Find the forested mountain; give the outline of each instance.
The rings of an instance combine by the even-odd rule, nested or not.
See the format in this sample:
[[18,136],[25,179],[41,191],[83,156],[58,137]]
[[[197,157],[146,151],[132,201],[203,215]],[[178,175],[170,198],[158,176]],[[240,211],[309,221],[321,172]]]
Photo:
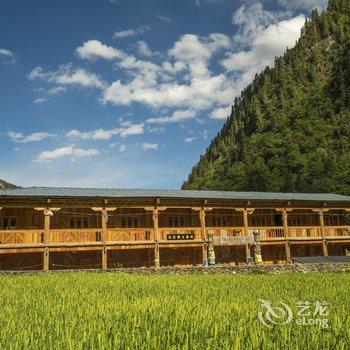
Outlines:
[[300,38],[293,49],[288,49],[282,57],[276,58],[274,68],[267,67],[234,101],[231,114],[222,129],[202,156],[183,185],[183,189],[201,189],[300,192],[331,192],[350,195],[350,0],[330,0],[327,10],[320,14],[314,11],[302,30]]
[[16,186],[5,181],[0,179],[0,190],[3,189],[11,189],[18,188],[18,186]]

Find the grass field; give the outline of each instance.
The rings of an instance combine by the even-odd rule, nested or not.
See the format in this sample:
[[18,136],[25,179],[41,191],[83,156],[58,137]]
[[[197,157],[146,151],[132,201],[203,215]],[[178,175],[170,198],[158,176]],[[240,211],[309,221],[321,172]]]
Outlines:
[[[240,275],[153,275],[147,276],[116,273],[64,273],[44,275],[0,276],[0,349],[187,349],[349,349],[350,339],[350,273],[322,274]],[[278,324],[269,329],[258,320],[257,314],[261,309],[259,299],[268,299],[275,302],[281,301],[291,306],[295,314],[297,310],[297,301],[328,301],[329,326],[326,330],[319,325],[300,326],[292,322],[285,325]]]

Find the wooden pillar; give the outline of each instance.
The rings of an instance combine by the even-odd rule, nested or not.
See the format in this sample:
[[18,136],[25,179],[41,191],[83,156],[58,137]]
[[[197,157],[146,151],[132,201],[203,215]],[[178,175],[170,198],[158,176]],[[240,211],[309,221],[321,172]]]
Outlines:
[[101,213],[101,241],[103,245],[102,248],[102,260],[101,264],[102,270],[107,270],[108,265],[107,256],[108,256],[106,244],[107,240],[107,228],[108,216],[108,212],[106,208],[102,208]]
[[159,242],[159,211],[157,207],[155,207],[153,211],[153,217],[152,215],[153,220],[154,236],[154,262],[155,268],[159,268],[160,266],[160,261]]
[[[43,270],[48,272],[49,268],[49,254],[50,234],[50,219],[52,215],[53,217],[53,212],[56,211],[60,210],[62,208],[58,208],[40,207],[38,208],[34,208],[35,210],[43,212],[44,218],[44,226],[43,243],[44,247],[43,260]],[[49,204],[50,200],[48,200]]]
[[[108,266],[108,262],[107,258],[108,254],[107,244],[108,238],[108,230],[107,226],[108,218],[108,212],[117,210],[117,207],[91,207],[92,210],[97,212],[101,212],[101,241],[102,245],[101,260],[101,266],[102,270],[107,270]],[[106,199],[104,203],[107,203]]]
[[323,255],[326,256],[328,256],[328,251],[327,242],[325,238],[325,234],[324,219],[324,213],[321,209],[319,212],[319,221],[321,230],[322,244]]
[[[249,232],[248,213],[248,210],[246,209],[243,210],[243,215],[244,231],[244,235],[247,236],[248,236]],[[248,244],[247,242],[245,246],[246,252],[246,259],[248,263],[248,259],[252,258],[251,257],[251,250],[249,242]]]
[[43,262],[43,270],[48,272],[49,268],[49,248],[48,246],[50,242],[50,219],[53,214],[53,213],[50,209],[46,209],[43,213],[44,213],[44,230],[43,241],[44,245]]
[[206,214],[204,208],[201,208],[199,211],[200,224],[201,228],[201,238],[203,242],[202,245],[202,262],[203,266],[207,266],[208,264],[208,249],[207,245],[206,228]]
[[285,248],[286,262],[289,263],[291,262],[290,243],[288,239],[289,235],[288,218],[287,208],[286,210],[285,207],[282,211],[282,219],[283,223],[284,235],[286,239]]

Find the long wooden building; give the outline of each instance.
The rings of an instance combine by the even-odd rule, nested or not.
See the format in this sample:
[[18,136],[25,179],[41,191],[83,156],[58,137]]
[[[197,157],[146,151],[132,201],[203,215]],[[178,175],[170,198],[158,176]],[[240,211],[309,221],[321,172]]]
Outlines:
[[339,255],[350,255],[350,197],[332,194],[277,193],[207,191],[99,189],[34,187],[0,191],[0,270],[42,269],[46,270],[83,268],[105,269],[123,267],[199,266],[208,262],[208,250],[211,258],[215,255],[215,262],[219,264],[244,265],[251,262],[257,247],[261,250],[262,264],[288,263],[292,257]]

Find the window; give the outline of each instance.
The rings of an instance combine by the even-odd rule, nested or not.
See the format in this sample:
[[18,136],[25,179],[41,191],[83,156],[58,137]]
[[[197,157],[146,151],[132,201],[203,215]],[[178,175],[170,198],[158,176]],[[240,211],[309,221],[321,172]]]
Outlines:
[[250,218],[252,218],[252,226],[262,227],[267,226],[267,217],[265,216],[254,216],[254,215]]
[[213,228],[214,227],[226,227],[227,225],[228,220],[227,217],[221,216],[212,216],[211,220]]
[[102,240],[101,232],[100,231],[96,231],[95,236],[95,240],[98,242]]
[[138,217],[128,216],[126,217],[122,217],[121,222],[123,228],[138,228],[139,226]]
[[185,221],[183,216],[174,216],[172,217],[168,217],[168,227],[184,227],[185,225]]
[[0,217],[0,227],[3,229],[15,229],[17,225],[17,221],[15,217],[4,217],[1,219]]
[[289,216],[289,225],[292,226],[301,226],[301,221],[299,216]]
[[282,215],[278,214],[275,214],[274,217],[274,225],[277,226],[283,226],[283,224]]
[[34,226],[38,226],[38,215],[35,213],[33,213],[31,217],[31,226],[36,227]]
[[89,226],[89,222],[88,217],[84,216],[76,216],[70,218],[70,227],[71,229],[88,228]]

